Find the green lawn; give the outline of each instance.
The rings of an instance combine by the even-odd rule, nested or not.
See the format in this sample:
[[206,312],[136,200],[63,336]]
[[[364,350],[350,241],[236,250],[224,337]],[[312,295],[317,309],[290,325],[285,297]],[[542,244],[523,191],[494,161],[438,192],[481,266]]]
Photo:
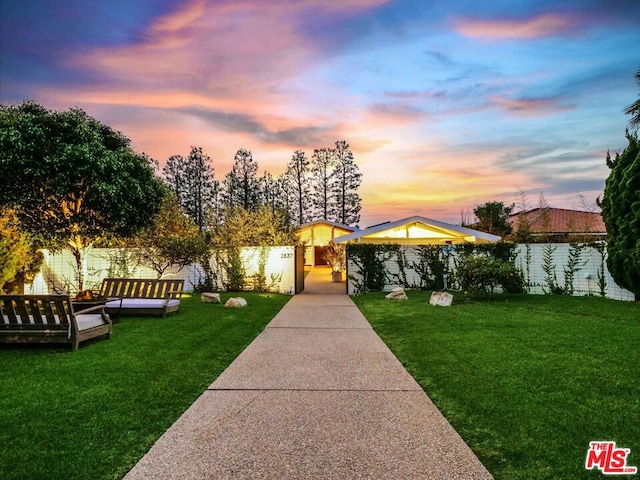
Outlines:
[[482,300],[466,302],[457,297],[452,307],[433,307],[428,304],[430,292],[408,292],[409,301],[391,302],[380,293],[368,293],[353,299],[378,333],[474,451],[496,479],[549,479],[602,478],[600,470],[586,471],[584,464],[590,440],[611,440],[631,450],[627,465],[640,467],[640,305],[597,298],[553,296],[501,296],[490,302]]
[[[225,308],[221,305],[202,304],[197,296],[184,298],[180,314],[161,319],[156,317],[124,318],[114,326],[111,339],[88,343],[75,352],[56,347],[36,348],[12,347],[0,348],[0,479],[120,479],[170,426],[258,334],[291,297],[277,294],[241,293],[250,305],[243,309]],[[223,302],[230,295],[222,294]]]

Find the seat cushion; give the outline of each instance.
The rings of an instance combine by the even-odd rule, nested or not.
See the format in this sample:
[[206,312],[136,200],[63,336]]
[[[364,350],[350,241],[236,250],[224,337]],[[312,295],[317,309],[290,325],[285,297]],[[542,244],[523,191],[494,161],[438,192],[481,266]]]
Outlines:
[[[174,307],[180,304],[180,299],[171,299],[167,302],[165,299],[144,299],[134,298],[126,299],[126,298],[122,300],[122,309],[137,309],[156,308],[161,309],[166,305],[169,307]],[[106,308],[115,309],[120,308],[120,299],[108,301],[105,305]]]
[[105,321],[100,314],[79,314],[81,315],[76,315],[76,319],[79,331],[83,331],[92,328],[100,326],[105,325]]

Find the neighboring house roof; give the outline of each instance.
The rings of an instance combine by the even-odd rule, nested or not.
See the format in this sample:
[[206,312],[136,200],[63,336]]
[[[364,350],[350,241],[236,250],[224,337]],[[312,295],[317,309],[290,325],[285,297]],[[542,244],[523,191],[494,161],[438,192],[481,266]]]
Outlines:
[[407,218],[374,226],[333,239],[337,243],[355,242],[362,243],[396,243],[408,245],[460,243],[470,242],[475,243],[491,243],[499,241],[501,237],[468,228],[439,221],[419,216],[413,216]]
[[606,235],[606,228],[604,222],[600,213],[556,208],[537,208],[511,215],[507,218],[516,230],[521,221],[526,220],[529,225],[530,231],[532,235],[552,234],[581,234]]

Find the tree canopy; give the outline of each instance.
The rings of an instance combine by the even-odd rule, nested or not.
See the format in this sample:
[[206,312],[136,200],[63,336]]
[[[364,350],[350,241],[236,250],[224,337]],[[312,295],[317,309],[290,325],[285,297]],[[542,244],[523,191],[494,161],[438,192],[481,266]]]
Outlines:
[[101,237],[113,234],[127,236],[147,225],[158,211],[165,188],[155,174],[151,158],[133,151],[128,138],[76,108],[64,112],[50,111],[35,102],[27,102],[14,106],[0,105],[0,204],[14,208],[21,228],[37,237],[43,246],[53,249],[70,248],[79,264],[82,250]]
[[504,237],[512,232],[512,226],[508,219],[512,212],[515,206],[505,206],[503,202],[493,201],[478,206],[474,209],[474,213],[478,220],[478,223],[474,225],[475,229],[485,232]]
[[626,136],[629,144],[622,153],[617,153],[614,160],[607,152],[606,162],[611,171],[606,181],[603,198],[600,204],[607,232],[607,263],[611,274],[618,285],[629,290],[635,294],[636,300],[640,300],[640,145],[637,132],[631,133],[627,131]]

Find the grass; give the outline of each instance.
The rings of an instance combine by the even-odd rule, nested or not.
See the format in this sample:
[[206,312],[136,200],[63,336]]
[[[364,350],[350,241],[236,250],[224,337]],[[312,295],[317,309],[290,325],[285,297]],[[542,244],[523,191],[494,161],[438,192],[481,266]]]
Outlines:
[[258,334],[291,297],[277,294],[241,293],[250,305],[242,309],[229,309],[217,304],[203,304],[197,296],[184,298],[180,313],[163,319],[155,317],[124,317],[114,326],[111,339],[86,343],[76,353],[57,347],[10,347],[0,349],[0,479],[120,479],[173,423]]
[[618,446],[632,449],[626,465],[640,467],[640,305],[597,298],[545,296],[500,296],[494,301],[465,301],[457,296],[452,307],[433,307],[428,304],[429,292],[409,292],[407,302],[390,302],[380,293],[364,294],[353,299],[377,332],[415,378],[496,479],[545,479],[602,478],[600,470],[585,470],[585,459],[590,440],[614,440]]

